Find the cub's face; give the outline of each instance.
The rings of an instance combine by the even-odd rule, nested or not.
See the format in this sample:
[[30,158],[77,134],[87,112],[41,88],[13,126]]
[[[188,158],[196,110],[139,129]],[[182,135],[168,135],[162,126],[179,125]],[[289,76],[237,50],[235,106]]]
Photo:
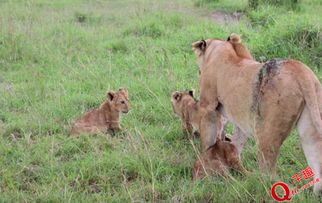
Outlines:
[[114,109],[115,110],[119,112],[126,113],[130,110],[130,106],[129,102],[128,91],[126,88],[120,88],[119,91],[115,92],[111,91],[107,93],[107,96],[111,103]]
[[195,98],[193,96],[193,91],[191,90],[187,91],[180,91],[182,92],[177,91],[172,93],[171,100],[173,110],[176,115],[183,119],[183,112],[187,109],[185,109],[187,104],[191,102],[196,102]]
[[196,160],[193,167],[193,181],[198,180],[204,178],[207,174],[211,175],[212,173],[216,173],[220,175],[226,176],[228,173],[228,168],[232,166],[228,165],[230,164],[230,160],[234,160],[238,157],[236,149],[230,142],[222,141],[218,139],[217,138],[217,142],[215,144],[208,148],[208,150],[200,155]]

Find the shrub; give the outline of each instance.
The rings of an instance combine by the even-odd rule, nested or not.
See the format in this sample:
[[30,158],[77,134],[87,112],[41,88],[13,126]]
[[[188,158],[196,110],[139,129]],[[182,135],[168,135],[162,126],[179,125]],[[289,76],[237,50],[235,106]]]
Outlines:
[[275,22],[273,8],[269,6],[264,6],[266,7],[261,7],[260,9],[252,10],[247,13],[247,16],[250,22],[253,26],[262,26],[267,27],[274,24]]
[[254,9],[256,9],[259,5],[264,4],[268,4],[278,6],[284,6],[289,7],[293,9],[299,8],[298,5],[300,0],[249,0],[248,3],[249,8]]

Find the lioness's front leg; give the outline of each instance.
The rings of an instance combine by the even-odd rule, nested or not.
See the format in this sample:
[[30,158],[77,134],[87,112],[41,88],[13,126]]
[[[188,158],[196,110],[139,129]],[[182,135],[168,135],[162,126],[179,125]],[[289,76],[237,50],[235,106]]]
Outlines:
[[200,129],[200,135],[202,147],[202,151],[205,151],[216,142],[217,136],[217,127],[218,123],[216,122],[220,122],[220,114],[214,108],[214,110],[207,108],[203,108],[201,112],[202,112],[201,116]]
[[248,135],[247,135],[240,130],[240,128],[238,128],[235,124],[234,126],[233,135],[232,139],[231,139],[233,144],[234,144],[237,149],[239,157],[240,157],[241,154],[245,145],[246,144],[248,139]]

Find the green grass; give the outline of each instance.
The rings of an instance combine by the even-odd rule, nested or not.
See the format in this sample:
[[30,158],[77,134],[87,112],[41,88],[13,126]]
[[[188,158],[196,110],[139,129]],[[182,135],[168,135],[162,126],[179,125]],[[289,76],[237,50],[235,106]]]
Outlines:
[[[226,38],[232,32],[240,33],[258,61],[276,57],[297,58],[309,65],[321,78],[322,53],[321,40],[321,14],[322,5],[319,0],[301,2],[298,9],[293,10],[283,6],[261,5],[255,10],[248,9],[246,0],[205,2],[198,8],[195,1],[186,0],[166,1],[129,0],[115,1],[40,0],[20,1],[1,0],[0,5],[0,157],[0,202],[119,202],[123,201],[154,202],[274,202],[270,195],[270,189],[274,181],[259,172],[256,157],[257,148],[253,139],[249,141],[243,154],[243,165],[253,173],[245,178],[233,173],[233,178],[226,180],[219,177],[212,177],[194,184],[191,180],[192,172],[191,168],[196,155],[190,142],[182,134],[179,121],[173,114],[170,103],[170,96],[172,91],[192,88],[198,90],[198,70],[194,54],[191,49],[191,43],[199,39],[215,37]],[[96,107],[104,100],[106,91],[128,86],[133,111],[123,117],[122,124],[125,131],[115,136],[83,136],[79,138],[69,137],[68,133],[72,122],[86,110]],[[308,167],[295,131],[284,144],[278,163],[279,180],[292,184],[291,176]],[[214,10],[243,11],[243,16],[239,25],[218,25],[209,16]],[[309,189],[293,198],[299,202],[320,202]],[[194,140],[195,147],[199,148],[199,140]]]

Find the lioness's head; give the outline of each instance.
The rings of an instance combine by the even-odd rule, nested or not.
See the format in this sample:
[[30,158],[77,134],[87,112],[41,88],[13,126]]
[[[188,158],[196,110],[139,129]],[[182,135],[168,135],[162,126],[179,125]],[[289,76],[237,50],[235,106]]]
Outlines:
[[128,113],[128,112],[130,108],[128,93],[128,92],[127,88],[120,88],[117,92],[111,91],[110,90],[107,94],[107,97],[110,102],[111,106],[112,106],[113,110],[124,113]]
[[[203,66],[208,63],[209,63],[210,60],[226,60],[225,57],[226,57],[232,60],[247,59],[253,59],[252,55],[251,54],[247,48],[241,43],[241,38],[238,34],[232,33],[227,39],[227,40],[218,39],[214,39],[200,40],[193,43],[192,42],[192,47],[197,57],[197,62],[201,72]],[[214,58],[214,54],[218,53],[218,58]]]

